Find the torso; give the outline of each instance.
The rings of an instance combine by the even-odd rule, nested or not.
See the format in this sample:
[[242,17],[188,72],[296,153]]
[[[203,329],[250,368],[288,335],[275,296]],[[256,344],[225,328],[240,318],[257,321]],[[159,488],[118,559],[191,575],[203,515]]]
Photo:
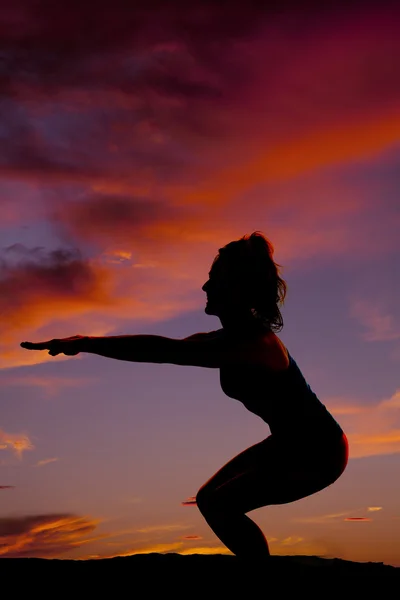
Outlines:
[[[265,342],[265,362],[253,364],[220,367],[220,382],[223,392],[228,396],[243,403],[246,408],[263,419],[270,427],[271,432],[284,438],[294,439],[296,432],[304,432],[308,427],[313,433],[313,440],[316,435],[321,435],[325,439],[331,439],[331,433],[336,438],[338,433],[342,434],[340,427],[309,387],[298,368],[290,359],[288,351],[283,343],[275,333],[270,331],[265,331],[255,335],[262,335]],[[224,335],[223,330],[212,333],[218,335]],[[284,373],[293,367],[291,373]],[[294,384],[296,391],[292,392]],[[287,396],[287,389],[291,390]]]
[[[246,398],[250,398],[259,392],[259,382],[251,365],[244,365],[241,367],[220,367],[220,381],[222,389],[228,396],[238,400],[245,401]],[[264,331],[259,334],[265,339],[265,366],[268,370],[276,372],[282,372],[289,368],[289,359],[288,352],[283,343],[274,332],[268,331]],[[219,330],[216,335],[224,335],[223,330]]]

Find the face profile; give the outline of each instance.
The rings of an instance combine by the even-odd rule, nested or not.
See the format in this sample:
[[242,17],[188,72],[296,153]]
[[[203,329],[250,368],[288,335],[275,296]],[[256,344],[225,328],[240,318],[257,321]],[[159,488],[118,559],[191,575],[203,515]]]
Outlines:
[[206,314],[218,316],[221,311],[228,302],[228,296],[227,283],[224,279],[221,267],[217,260],[213,264],[209,273],[209,278],[202,287],[202,289],[206,294],[206,301],[205,310]]
[[209,278],[201,288],[206,294],[205,314],[222,317],[230,315],[235,316],[240,319],[244,313],[249,313],[249,308],[246,304],[245,297],[245,287],[241,284],[239,279],[232,275],[232,266],[227,265],[227,260],[217,256],[212,265],[209,274]]

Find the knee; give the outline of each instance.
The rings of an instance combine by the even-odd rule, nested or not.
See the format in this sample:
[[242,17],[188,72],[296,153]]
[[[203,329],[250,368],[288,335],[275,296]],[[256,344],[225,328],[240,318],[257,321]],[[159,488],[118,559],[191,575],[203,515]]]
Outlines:
[[212,518],[212,516],[219,517],[227,512],[226,502],[223,501],[222,494],[205,485],[198,490],[196,497],[196,503],[199,509],[203,516],[208,518]]
[[211,494],[210,493],[207,489],[205,485],[201,487],[197,493],[196,498],[196,503],[198,508],[203,515],[206,511],[207,513],[207,508],[210,504],[210,498]]

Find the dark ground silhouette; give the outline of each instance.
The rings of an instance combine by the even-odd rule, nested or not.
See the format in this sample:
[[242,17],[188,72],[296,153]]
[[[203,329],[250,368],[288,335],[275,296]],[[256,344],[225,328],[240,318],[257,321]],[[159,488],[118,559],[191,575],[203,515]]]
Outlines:
[[[360,563],[338,559],[327,559],[315,557],[271,556],[269,567],[255,563],[246,563],[232,555],[212,555],[147,554],[107,559],[88,560],[42,559],[32,558],[4,559],[0,567],[2,587],[20,593],[25,589],[42,597],[60,598],[66,595],[70,598],[92,597],[96,596],[114,598],[125,597],[154,599],[167,595],[176,598],[194,598],[199,597],[209,599],[240,598],[270,598],[272,592],[282,598],[290,597],[289,590],[297,590],[296,597],[300,593],[299,588],[308,593],[312,587],[318,587],[320,594],[331,595],[332,589],[340,584],[343,591],[343,598],[365,590],[371,592],[372,580],[378,579],[379,597],[386,591],[392,595],[394,591],[393,583],[400,582],[400,568],[380,563]],[[307,582],[307,588],[301,588],[302,583]]]

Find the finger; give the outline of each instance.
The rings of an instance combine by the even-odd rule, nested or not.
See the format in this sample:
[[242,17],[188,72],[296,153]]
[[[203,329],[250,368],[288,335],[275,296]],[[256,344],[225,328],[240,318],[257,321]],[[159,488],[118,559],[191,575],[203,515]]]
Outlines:
[[49,343],[47,342],[36,343],[28,342],[21,342],[20,346],[26,349],[41,350],[45,349],[49,347]]

